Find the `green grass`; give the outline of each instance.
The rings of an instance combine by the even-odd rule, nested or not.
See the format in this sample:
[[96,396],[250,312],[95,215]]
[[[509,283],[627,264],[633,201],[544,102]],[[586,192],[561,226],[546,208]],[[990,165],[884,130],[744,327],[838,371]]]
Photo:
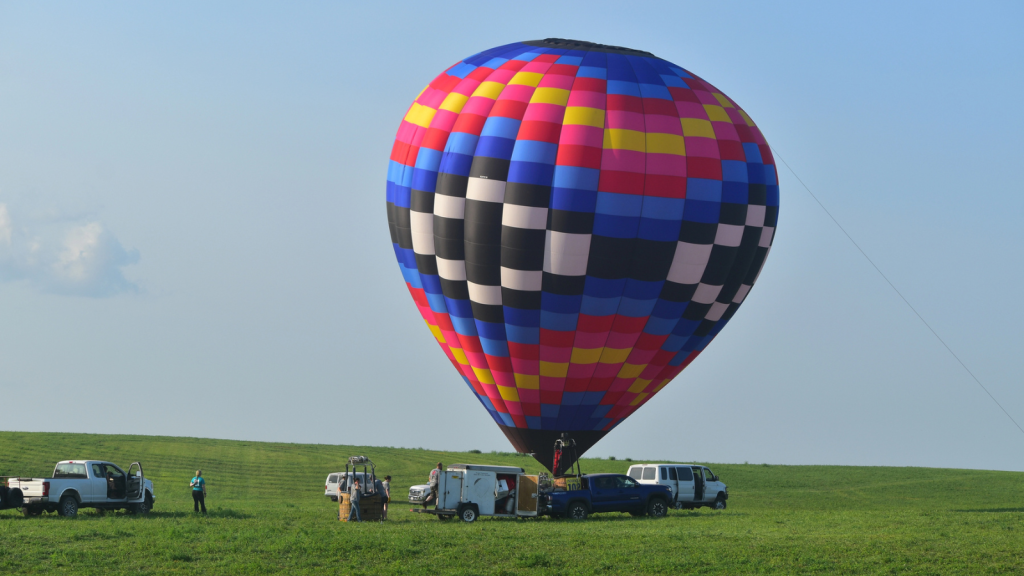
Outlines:
[[[79,574],[151,573],[242,574],[272,573],[505,574],[822,574],[1024,574],[1024,474],[973,470],[819,466],[711,465],[729,486],[731,497],[727,511],[673,511],[663,520],[604,513],[583,522],[543,519],[515,521],[485,518],[468,525],[410,513],[408,504],[394,504],[389,523],[342,524],[336,521],[336,508],[322,494],[326,473],[342,468],[346,457],[363,453],[378,464],[378,473],[393,475],[393,493],[401,499],[410,485],[423,482],[434,463],[472,462],[520,465],[535,473],[540,468],[532,459],[511,454],[470,454],[411,449],[265,443],[162,437],[0,432],[0,475],[47,476],[58,459],[102,458],[124,465],[140,459],[157,492],[156,508],[148,518],[83,510],[77,518],[67,519],[50,514],[26,520],[16,510],[0,512],[0,574],[65,572]],[[209,517],[193,516],[188,482],[196,468],[202,468],[208,483]],[[584,472],[625,472],[629,462],[585,459]]]

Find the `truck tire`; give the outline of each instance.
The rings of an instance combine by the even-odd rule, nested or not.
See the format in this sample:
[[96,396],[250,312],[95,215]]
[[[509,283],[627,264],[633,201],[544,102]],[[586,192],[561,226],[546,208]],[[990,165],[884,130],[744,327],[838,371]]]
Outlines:
[[73,496],[68,495],[61,498],[57,511],[60,516],[67,517],[73,517],[77,515],[79,507],[78,502]]
[[130,507],[129,512],[136,515],[144,515],[148,514],[152,507],[152,499],[147,492],[145,499],[142,503],[135,504]]
[[727,501],[720,495],[711,506],[712,509],[717,510],[722,510],[726,509],[727,505]]
[[472,523],[478,518],[478,511],[476,506],[471,504],[465,504],[460,506],[458,514],[461,521],[468,523]]
[[667,515],[668,505],[664,498],[656,497],[650,499],[647,508],[647,514],[653,518],[661,518]]
[[42,508],[34,506],[29,507],[29,506],[22,507],[22,512],[23,516],[27,517],[36,516],[40,516],[42,513]]
[[567,507],[566,516],[568,519],[575,520],[585,520],[588,516],[589,513],[585,504],[581,502],[573,502]]

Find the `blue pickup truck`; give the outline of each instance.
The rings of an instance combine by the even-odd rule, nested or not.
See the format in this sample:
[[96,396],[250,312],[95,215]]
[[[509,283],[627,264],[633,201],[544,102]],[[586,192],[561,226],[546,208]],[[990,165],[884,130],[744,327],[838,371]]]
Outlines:
[[673,496],[668,487],[661,485],[641,484],[628,476],[620,474],[591,474],[581,476],[579,489],[551,492],[543,495],[541,506],[545,507],[543,513],[556,518],[564,517],[576,520],[586,519],[589,514],[605,512],[627,512],[635,516],[649,515],[658,518],[666,515]]

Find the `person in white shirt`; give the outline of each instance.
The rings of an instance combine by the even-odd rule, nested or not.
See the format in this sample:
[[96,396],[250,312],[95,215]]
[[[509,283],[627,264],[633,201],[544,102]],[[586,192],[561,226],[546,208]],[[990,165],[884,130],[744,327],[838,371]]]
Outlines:
[[390,487],[391,475],[386,475],[382,484],[383,488],[383,493],[381,494],[382,502],[382,519],[387,521],[388,504],[390,500]]

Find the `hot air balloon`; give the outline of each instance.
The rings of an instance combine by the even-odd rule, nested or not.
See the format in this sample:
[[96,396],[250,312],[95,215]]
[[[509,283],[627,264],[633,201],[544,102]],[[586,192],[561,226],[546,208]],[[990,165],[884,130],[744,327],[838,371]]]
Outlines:
[[[393,246],[404,280],[423,319],[458,373],[518,451],[530,454],[557,475],[573,463],[563,456],[554,470],[554,443],[562,437],[576,442],[576,458],[653,397],[701,353],[735,313],[756,281],[773,241],[779,198],[776,167],[770,148],[751,118],[729,97],[691,72],[644,51],[572,40],[548,39],[508,44],[465,58],[436,77],[417,97],[400,124],[391,154],[387,182],[387,212]],[[713,401],[712,393],[693,398],[697,404]]]

